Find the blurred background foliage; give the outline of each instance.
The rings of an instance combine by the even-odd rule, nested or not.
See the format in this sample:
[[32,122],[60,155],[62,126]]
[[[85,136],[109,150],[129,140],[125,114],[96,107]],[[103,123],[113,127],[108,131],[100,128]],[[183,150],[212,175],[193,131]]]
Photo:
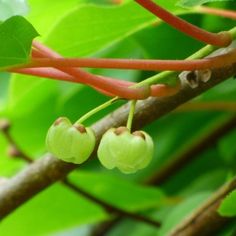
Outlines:
[[[185,111],[173,112],[149,125],[145,129],[153,138],[155,142],[155,156],[150,166],[144,170],[132,175],[124,175],[114,171],[108,171],[101,166],[96,159],[91,160],[81,166],[68,177],[77,185],[98,197],[110,203],[133,212],[138,211],[154,219],[159,219],[163,224],[160,230],[142,223],[129,220],[123,220],[112,229],[107,235],[112,236],[127,235],[132,236],[167,235],[173,226],[200,204],[235,172],[236,162],[236,151],[235,144],[236,132],[234,128],[212,145],[164,183],[157,186],[145,186],[141,184],[161,169],[164,163],[208,134],[213,129],[232,116],[233,112],[208,110],[200,111]],[[184,58],[202,47],[203,45],[162,23],[131,1],[126,1],[119,6],[116,1],[106,0],[67,0],[49,1],[43,0],[11,1],[15,4],[7,4],[2,0],[0,4],[0,16],[2,20],[14,14],[23,14],[31,22],[41,35],[38,39],[44,42],[65,56],[89,56],[135,58],[153,58],[168,59]],[[45,152],[44,138],[48,128],[58,116],[67,116],[73,121],[108,98],[86,86],[16,75],[0,73],[0,117],[9,119],[12,125],[11,134],[25,153],[36,159],[41,157]],[[93,225],[111,217],[101,207],[59,184],[56,184],[39,194],[7,217],[0,225],[0,234],[5,236],[46,235],[58,236],[77,235],[87,235]],[[196,14],[192,11],[176,5],[176,0],[159,0],[161,5],[192,23],[213,32],[230,29],[235,25],[234,21],[218,17]],[[236,82],[230,79],[195,99],[196,102],[236,102]],[[23,161],[9,157],[7,153],[8,143],[0,132],[0,176],[5,177],[11,177],[27,165]],[[140,81],[153,74],[149,72],[95,69],[90,71],[103,75],[107,75],[132,81]],[[235,1],[208,3],[209,6],[236,10]],[[91,124],[123,103],[122,102],[101,112],[87,122]],[[230,225],[220,235],[227,235],[236,230],[235,226]],[[179,199],[173,203],[166,203],[169,198]]]

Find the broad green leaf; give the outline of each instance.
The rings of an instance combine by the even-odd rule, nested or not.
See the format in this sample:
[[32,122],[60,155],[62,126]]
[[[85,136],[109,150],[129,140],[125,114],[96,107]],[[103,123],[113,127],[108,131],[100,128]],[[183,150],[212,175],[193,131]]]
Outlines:
[[187,7],[192,7],[201,5],[205,3],[215,2],[224,1],[232,1],[230,0],[180,0],[177,4],[178,6]]
[[[101,7],[93,5],[83,5],[76,8],[69,12],[57,22],[47,38],[46,44],[52,47],[64,55],[69,56],[84,56],[93,53],[118,41],[142,29],[155,22],[160,22],[157,17],[154,16],[134,2],[133,2],[116,7]],[[184,12],[184,11],[174,6],[173,0],[167,2],[162,0],[158,3],[170,10],[175,14]],[[64,37],[65,34],[68,37]]]
[[226,163],[230,164],[230,165],[235,163],[236,147],[234,144],[235,144],[236,137],[236,133],[233,129],[232,131],[219,141],[218,147],[223,159]]
[[230,217],[236,216],[236,190],[235,190],[233,191],[232,191],[229,195],[225,197],[220,206],[218,210],[218,211],[221,216]]
[[[86,224],[90,224],[107,219],[109,217],[101,207],[84,198],[65,187],[57,184],[40,193],[9,216],[0,224],[0,232],[5,236],[10,236],[14,235],[19,236],[32,235],[36,236],[49,235],[53,235],[60,231],[77,227]],[[80,170],[78,173],[72,173],[71,177],[81,188],[85,189],[92,194],[115,205],[131,211],[144,210],[154,206],[155,207],[160,206],[162,203],[163,195],[161,191],[152,187],[142,187],[137,185],[110,175],[104,174],[98,174]]]
[[31,22],[38,31],[43,38],[48,32],[48,30],[52,28],[56,21],[62,17],[69,10],[75,7],[80,4],[84,0],[60,0],[56,1],[40,0],[28,0],[30,8],[30,11],[28,16],[27,14],[27,19]]
[[90,224],[107,219],[108,216],[102,208],[84,198],[65,187],[60,184],[57,184],[45,190],[23,205],[1,222],[0,229],[1,235],[8,236],[27,236],[25,235],[34,236],[48,236],[60,231],[73,228],[85,224]]
[[[50,26],[54,28],[47,36],[47,41],[54,49],[61,51],[59,43],[62,43],[64,48],[63,53],[72,56],[76,53],[81,55],[81,53],[84,55],[88,53],[95,52],[111,44],[112,42],[120,40],[134,32],[140,30],[146,26],[151,24],[156,18],[140,7],[136,4],[131,3],[118,7],[103,7],[84,5],[80,5],[71,11],[67,12],[66,16],[62,16],[53,27],[53,21]],[[38,82],[35,77],[30,77],[32,78],[17,75],[12,81],[10,92],[10,102],[11,110],[18,106],[22,98],[27,99],[27,94],[29,91],[29,96],[33,97],[36,91],[38,95],[37,101],[45,96],[46,97],[44,89],[37,89],[37,85],[47,90],[47,94],[54,93],[54,89],[50,92],[50,84],[48,81]],[[43,20],[46,9],[48,11],[54,8],[54,5],[48,4],[42,4],[38,1],[35,0],[36,6],[40,6],[41,12],[35,11],[35,17],[32,16],[28,18],[37,23],[36,26],[45,27],[47,32],[49,24],[39,25],[43,22],[38,14],[42,14]],[[69,6],[62,4],[61,1],[55,7],[55,9],[59,9],[59,12],[65,9],[65,13],[69,9],[73,1],[68,1]],[[167,3],[163,0],[161,4],[171,9],[175,9],[172,0]],[[48,15],[54,15],[53,10],[51,14],[47,13],[45,19],[51,22]],[[133,13],[141,13],[141,15],[134,16]],[[108,28],[109,27],[113,29],[112,33]],[[125,13],[127,14],[124,20],[123,18]],[[130,21],[131,25],[125,23]],[[27,110],[27,105],[23,107]],[[93,28],[89,27],[92,23]],[[108,37],[104,36],[108,33]],[[31,90],[32,86],[35,90]],[[37,105],[35,101],[34,106]],[[33,103],[29,106],[32,107]],[[35,2],[32,0],[32,4]],[[99,43],[97,40],[99,37]],[[57,19],[58,15],[54,20]]]
[[[121,177],[119,178],[111,174],[103,173],[88,172],[84,171],[79,171],[71,173],[71,177],[76,184],[83,189],[89,192],[95,196],[113,205],[132,211],[141,211],[152,207],[157,208],[165,204],[165,198],[163,193],[160,189],[153,187],[142,186],[131,182],[126,179]],[[127,194],[131,192],[133,194]]]
[[13,65],[18,64],[25,63],[28,61],[31,48],[32,41],[38,34],[32,25],[26,20],[20,16],[14,16],[3,22],[0,26],[0,40],[1,44],[0,51],[0,67],[4,67]]

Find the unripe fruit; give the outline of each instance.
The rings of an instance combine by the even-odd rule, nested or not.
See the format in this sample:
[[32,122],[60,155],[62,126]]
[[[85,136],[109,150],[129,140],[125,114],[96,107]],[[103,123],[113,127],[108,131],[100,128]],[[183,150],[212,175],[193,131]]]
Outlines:
[[72,125],[69,119],[64,117],[57,119],[48,131],[46,139],[46,145],[49,151],[56,157],[66,162],[72,162],[70,163],[80,164],[87,160],[93,151],[95,146],[96,141],[95,136],[92,129],[84,127],[83,125],[77,124]]
[[137,131],[131,134],[129,130],[125,127],[120,127],[116,129],[114,128],[108,130],[103,136],[100,143],[98,150],[98,157],[103,166],[109,169],[112,169],[116,167],[122,172],[127,174],[130,173],[135,173],[137,170],[145,168],[150,162],[152,160],[154,147],[152,139],[148,134],[142,131]]

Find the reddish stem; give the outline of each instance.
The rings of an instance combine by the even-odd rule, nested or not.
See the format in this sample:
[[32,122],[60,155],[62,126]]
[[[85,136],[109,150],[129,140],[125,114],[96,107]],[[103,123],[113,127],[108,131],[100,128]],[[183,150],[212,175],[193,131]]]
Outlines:
[[219,16],[232,19],[235,20],[236,20],[236,12],[234,11],[227,10],[215,8],[210,7],[212,8],[210,8],[205,6],[201,6],[197,8],[198,11],[202,13],[205,13]]
[[[68,81],[76,83],[82,83],[82,82],[79,78],[75,77],[73,77],[61,71],[54,68],[42,68],[38,69],[34,68],[23,68],[21,69],[11,69],[10,72],[23,74],[36,76],[54,79],[57,80]],[[152,85],[151,88],[151,92],[150,96],[156,97],[169,96],[170,96],[176,93],[179,89],[176,85],[176,87],[171,87],[163,84],[160,84],[156,85]],[[110,81],[110,83],[113,83],[113,86],[118,86],[129,87],[137,84],[132,82],[126,81],[118,80],[102,77],[105,79]],[[116,95],[101,89],[95,86],[90,86],[92,87],[98,91],[108,96],[116,96]]]
[[113,59],[105,58],[107,59],[97,58],[32,58],[32,62],[27,65],[22,66],[25,68],[38,67],[56,67],[62,69],[62,68],[81,67],[99,68],[122,69],[127,69],[150,70],[168,70],[179,71],[188,70],[188,71],[222,67],[230,65],[236,61],[236,51],[235,49],[227,53],[213,57],[206,58],[202,59],[192,60],[156,60],[124,59]]
[[[84,71],[77,68],[64,68],[63,71],[64,72],[72,76],[73,77],[80,78],[81,82],[95,87],[120,97],[132,100],[137,100],[146,99],[149,95],[150,97],[150,89],[148,86],[137,88],[133,88],[121,86],[120,85],[114,86],[114,84],[102,77],[94,75]],[[45,56],[51,58],[61,58],[61,56],[55,52],[43,45],[37,42],[33,42],[33,46],[39,50],[40,50],[41,56]],[[60,67],[56,66],[54,67],[58,69],[62,70]],[[34,54],[36,53],[35,51]]]
[[135,0],[135,1],[150,12],[152,13],[164,21],[180,31],[202,42],[216,46],[222,47],[226,47],[227,46],[232,42],[232,38],[230,34],[228,32],[212,33],[204,30],[187,22],[184,20],[172,14],[150,0]]
[[[73,82],[76,83],[81,83],[82,81],[75,77],[73,77],[59,70],[52,68],[39,68],[41,69],[35,68],[24,68],[20,69],[12,69],[8,71],[15,73],[35,76],[48,78],[56,80]],[[117,95],[113,94],[101,89],[94,86],[90,86],[92,87],[98,91],[108,96],[115,96]],[[114,86],[116,86],[116,84],[114,81]]]

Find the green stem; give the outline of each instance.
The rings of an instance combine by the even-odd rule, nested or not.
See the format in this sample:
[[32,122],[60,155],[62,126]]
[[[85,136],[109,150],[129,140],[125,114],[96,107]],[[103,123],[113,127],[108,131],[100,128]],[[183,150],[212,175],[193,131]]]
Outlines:
[[[138,86],[148,85],[159,84],[157,83],[164,84],[171,86],[175,86],[179,82],[179,78],[177,77],[178,73],[174,71],[164,71],[145,80],[139,83]],[[218,47],[217,47],[210,45],[206,45],[206,46],[202,48],[198,51],[187,58],[185,59],[188,60],[200,59],[207,56],[211,53],[215,51]],[[236,39],[236,27],[235,27],[228,31],[231,35],[233,39]]]
[[236,27],[235,27],[230,30],[229,31],[229,32],[231,35],[234,41],[235,38],[236,40]]
[[129,130],[131,131],[133,119],[135,111],[135,108],[137,100],[132,100],[130,106],[129,117],[128,115],[127,125],[126,125]]
[[[147,79],[141,82],[134,86],[132,87],[138,87],[146,85],[150,86],[154,84],[165,84],[171,86],[176,86],[179,82],[178,73],[174,71],[164,71]],[[186,59],[186,60],[190,60],[199,59],[207,56],[211,53],[217,49],[217,47],[210,45],[206,45],[206,46],[202,48],[187,58]],[[104,109],[112,104],[120,98],[116,97],[112,99],[97,107],[86,114],[79,119],[76,123],[82,123],[90,117],[101,110]],[[127,129],[131,129],[134,112],[135,110],[136,100],[131,101],[131,106],[129,115],[127,123]],[[233,39],[236,39],[236,27],[235,27],[228,31],[231,34]]]
[[93,109],[78,119],[75,123],[81,124],[86,120],[98,112],[106,108],[111,105],[119,99],[118,97],[115,97],[111,99],[97,107]]

